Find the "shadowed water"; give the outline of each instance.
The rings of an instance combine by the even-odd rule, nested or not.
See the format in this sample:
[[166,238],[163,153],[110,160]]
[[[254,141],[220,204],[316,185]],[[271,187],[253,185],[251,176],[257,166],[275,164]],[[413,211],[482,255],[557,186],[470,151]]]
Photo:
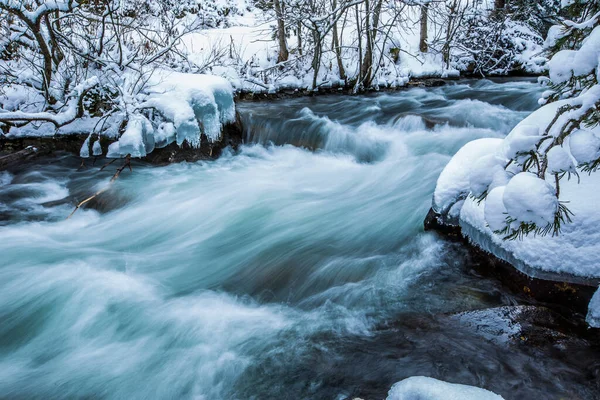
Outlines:
[[493,281],[479,278],[469,267],[469,257],[460,247],[423,232],[422,225],[439,172],[464,142],[481,137],[500,137],[536,107],[541,88],[529,81],[504,82],[474,81],[442,87],[354,97],[327,96],[240,105],[248,142],[236,153],[228,152],[217,161],[156,167],[135,163],[133,173],[124,172],[108,192],[66,221],[76,202],[105,186],[115,169],[98,170],[98,164],[78,172],[79,160],[67,155],[0,174],[0,398],[48,398],[341,399],[352,396],[381,400],[393,382],[419,374],[485,387],[508,398],[593,398],[594,389],[578,354],[537,354],[535,349],[488,341],[447,316],[454,312],[513,304],[519,301]]

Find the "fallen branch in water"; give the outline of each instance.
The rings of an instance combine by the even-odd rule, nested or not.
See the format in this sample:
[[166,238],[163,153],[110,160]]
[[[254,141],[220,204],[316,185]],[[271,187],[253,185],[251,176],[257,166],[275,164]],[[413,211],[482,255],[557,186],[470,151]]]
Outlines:
[[[70,219],[73,214],[80,208],[87,203],[95,198],[99,195],[108,190],[111,184],[119,177],[121,173],[125,168],[129,168],[130,171],[132,171],[131,162],[131,154],[126,154],[125,161],[121,167],[117,169],[115,173],[111,179],[110,178],[109,184],[91,196],[82,201],[77,204],[75,208],[72,212],[66,219]],[[107,166],[113,163],[116,159],[103,166],[100,170],[101,171]]]
[[100,170],[101,171],[108,166],[115,162],[118,159],[114,159],[112,160],[101,167]]

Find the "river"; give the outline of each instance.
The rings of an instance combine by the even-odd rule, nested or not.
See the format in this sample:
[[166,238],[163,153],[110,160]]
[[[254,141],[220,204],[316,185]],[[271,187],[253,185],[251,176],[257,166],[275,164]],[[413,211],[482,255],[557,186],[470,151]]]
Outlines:
[[443,87],[353,96],[327,96],[238,104],[246,129],[246,144],[214,161],[156,167],[137,162],[92,204],[65,221],[75,202],[102,188],[114,173],[113,165],[100,172],[97,164],[78,171],[79,159],[64,154],[0,174],[0,398],[77,398],[310,399],[383,399],[393,382],[418,374],[487,388],[507,398],[593,398],[595,391],[577,357],[488,339],[451,317],[452,313],[515,304],[521,301],[494,280],[484,279],[470,268],[467,251],[423,230],[422,222],[429,208],[436,179],[452,155],[466,142],[480,137],[501,137],[535,108],[542,89],[530,80],[502,81],[460,81]]

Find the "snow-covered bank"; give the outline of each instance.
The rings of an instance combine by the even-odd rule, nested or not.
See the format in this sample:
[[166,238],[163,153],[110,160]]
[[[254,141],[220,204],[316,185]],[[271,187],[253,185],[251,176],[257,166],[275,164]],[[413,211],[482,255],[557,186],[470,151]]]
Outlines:
[[[509,262],[528,274],[536,276],[553,276],[542,272],[567,274],[575,277],[600,279],[600,233],[597,228],[600,219],[594,198],[600,179],[597,175],[580,174],[580,181],[575,177],[561,184],[560,200],[566,202],[573,213],[571,222],[563,225],[560,235],[527,235],[518,240],[504,240],[502,234],[494,233],[503,222],[506,214],[500,213],[499,219],[494,213],[498,207],[512,206],[521,208],[524,214],[539,206],[541,211],[549,210],[549,206],[536,197],[530,196],[535,188],[526,174],[521,181],[511,181],[511,186],[506,185],[507,177],[502,164],[506,162],[502,154],[508,140],[491,138],[473,141],[464,146],[453,158],[441,174],[434,195],[433,208],[439,215],[448,215],[452,222],[460,224],[464,234],[478,246]],[[491,188],[486,199],[478,200],[482,185],[487,189],[486,182]]]
[[[555,53],[549,63],[549,78],[539,79],[549,87],[538,103],[543,106],[520,122],[503,140],[487,139],[469,143],[457,153],[440,176],[433,200],[433,210],[441,216],[439,221],[459,224],[463,235],[479,247],[508,262],[527,274],[560,281],[583,281],[597,285],[600,280],[600,215],[595,199],[600,183],[600,178],[596,172],[600,164],[600,25],[600,11],[590,18],[582,14],[580,21],[566,21],[552,29],[545,45]],[[591,325],[598,325],[598,293],[590,304],[589,321]]]
[[[40,138],[59,139],[66,136],[88,135],[80,148],[79,155],[83,158],[104,155],[110,158],[120,158],[129,154],[134,158],[144,157],[157,149],[162,149],[175,142],[180,147],[187,141],[186,147],[200,149],[203,137],[205,143],[215,144],[221,141],[224,127],[235,122],[234,90],[226,79],[214,75],[194,74],[187,74],[163,70],[153,75],[147,89],[131,104],[132,110],[124,130],[120,132],[119,118],[84,117],[57,129],[49,122],[10,129],[5,138],[12,141],[28,138]],[[102,135],[93,133],[96,126],[102,123],[106,125]]]
[[[484,27],[477,25],[486,22],[493,9],[493,2],[485,1],[473,6],[466,3],[455,4],[454,16],[448,16],[444,5],[432,4],[427,31],[429,49],[423,53],[420,48],[420,34],[418,26],[421,10],[421,3],[388,3],[380,11],[380,33],[374,44],[374,63],[371,82],[362,89],[394,88],[406,86],[411,79],[440,78],[458,78],[461,74],[504,76],[516,72],[539,75],[546,71],[546,59],[542,53],[543,37],[526,23],[509,19],[498,27],[494,22]],[[335,49],[323,49],[316,78],[311,58],[313,49],[307,42],[307,28],[299,30],[292,25],[295,18],[294,6],[290,6],[286,36],[289,58],[283,62],[278,62],[279,46],[274,26],[277,17],[271,9],[267,11],[249,2],[246,7],[237,7],[240,11],[227,19],[227,26],[210,28],[188,34],[183,37],[181,51],[187,54],[190,69],[221,76],[230,81],[236,91],[250,93],[274,93],[284,90],[319,90],[331,88],[352,88],[356,85],[364,55],[359,51],[364,28],[361,21],[357,26],[352,11],[344,11],[339,23],[339,62]],[[502,35],[501,43],[490,46],[501,48],[496,55],[485,55],[486,49],[476,46],[489,46],[488,40],[495,35]],[[476,57],[489,57],[488,61],[497,65],[483,70],[478,69]],[[333,42],[333,31],[325,31],[323,43]],[[453,26],[453,18],[465,24]],[[306,12],[298,5],[295,13]],[[333,18],[334,14],[312,17]],[[499,61],[493,58],[506,51]],[[440,38],[451,35],[446,43]],[[356,12],[364,12],[360,5]],[[492,28],[499,32],[489,32]]]

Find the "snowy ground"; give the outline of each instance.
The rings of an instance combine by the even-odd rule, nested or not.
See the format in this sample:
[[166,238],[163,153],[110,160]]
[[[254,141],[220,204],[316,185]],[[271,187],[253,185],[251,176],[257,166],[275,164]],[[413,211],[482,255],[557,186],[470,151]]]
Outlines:
[[[290,51],[290,60],[283,65],[277,65],[278,44],[274,36],[274,17],[263,11],[249,6],[244,13],[231,18],[229,27],[203,30],[188,35],[182,40],[191,62],[200,68],[205,68],[206,72],[224,77],[230,81],[236,90],[255,92],[273,92],[283,89],[310,89],[312,85],[312,72],[310,64],[310,54],[300,55],[298,51],[298,39],[294,30],[290,29],[287,44]],[[419,37],[417,7],[407,10],[407,18],[412,21],[407,26],[400,24],[390,32],[390,37],[384,45],[379,67],[375,73],[374,86],[393,87],[406,85],[410,78],[431,77],[459,77],[459,72],[455,67],[446,68],[439,52],[424,54],[418,50]],[[340,45],[343,49],[343,58],[347,74],[350,78],[357,75],[356,67],[359,63],[359,58],[356,48],[356,29],[350,21],[342,36]],[[339,72],[333,51],[325,51],[317,81],[318,87],[329,87],[344,86],[345,82],[339,78]],[[394,62],[390,57],[389,52],[391,48],[397,48],[401,51],[398,61]],[[384,12],[382,18],[382,26],[392,17]],[[439,34],[434,25],[430,30],[430,37]],[[213,63],[218,56],[220,63]]]

